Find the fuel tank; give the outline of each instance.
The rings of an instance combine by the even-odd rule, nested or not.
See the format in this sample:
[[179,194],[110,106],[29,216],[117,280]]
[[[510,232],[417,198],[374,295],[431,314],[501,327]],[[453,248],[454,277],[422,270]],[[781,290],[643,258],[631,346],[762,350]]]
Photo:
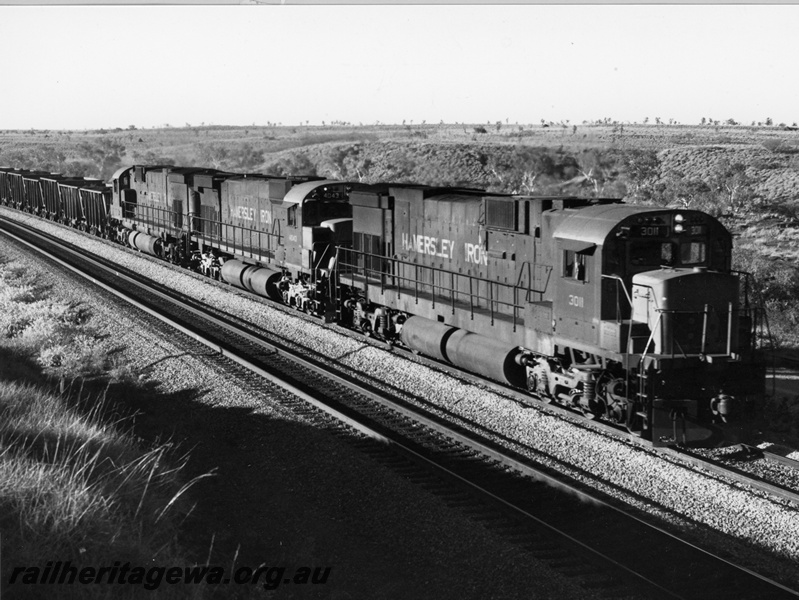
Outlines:
[[222,265],[220,273],[223,280],[233,285],[242,289],[247,289],[242,277],[247,268],[251,266],[237,260],[227,260]]
[[278,287],[279,282],[283,276],[282,272],[271,269],[261,266],[252,266],[243,272],[243,280],[246,288],[251,291],[259,295],[270,298],[277,301],[282,301],[282,295]]
[[446,345],[448,338],[458,330],[454,327],[420,317],[414,315],[403,324],[400,336],[401,341],[407,346],[420,353],[440,360],[449,362],[446,352]]
[[500,341],[420,317],[414,316],[407,320],[403,325],[400,337],[403,342],[416,351],[501,382],[521,387],[526,384],[525,369],[516,361],[521,352],[519,348]]
[[222,279],[235,286],[278,301],[282,301],[282,296],[277,285],[282,277],[282,273],[268,268],[256,265],[250,265],[238,260],[228,260],[222,265],[221,272]]
[[156,256],[161,256],[162,252],[162,242],[161,238],[156,237],[137,231],[131,231],[128,237],[128,242],[130,246],[146,253]]

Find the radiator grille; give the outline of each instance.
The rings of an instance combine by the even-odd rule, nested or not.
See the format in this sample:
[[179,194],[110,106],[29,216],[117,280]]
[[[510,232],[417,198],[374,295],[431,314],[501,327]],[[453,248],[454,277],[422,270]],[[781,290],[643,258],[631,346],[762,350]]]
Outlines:
[[510,202],[493,199],[486,199],[486,226],[489,227],[512,230],[516,230],[516,216],[515,212],[516,202]]

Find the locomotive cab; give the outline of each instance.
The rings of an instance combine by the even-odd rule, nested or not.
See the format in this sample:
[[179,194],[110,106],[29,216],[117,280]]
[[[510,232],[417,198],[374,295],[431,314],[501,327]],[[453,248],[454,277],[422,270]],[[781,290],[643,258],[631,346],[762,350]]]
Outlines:
[[348,201],[348,185],[338,181],[320,180],[304,182],[294,186],[286,195],[282,204],[272,209],[285,214],[286,232],[286,265],[310,275],[315,279],[320,269],[327,270],[335,253],[334,248],[336,244],[346,246],[352,245],[352,210]]

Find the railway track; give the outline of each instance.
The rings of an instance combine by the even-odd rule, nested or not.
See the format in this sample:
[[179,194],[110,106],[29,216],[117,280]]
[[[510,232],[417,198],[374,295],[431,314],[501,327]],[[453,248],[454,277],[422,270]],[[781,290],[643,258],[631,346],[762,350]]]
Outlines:
[[[789,486],[775,480],[740,469],[724,461],[713,458],[708,455],[676,446],[660,448],[650,448],[641,446],[638,439],[620,428],[608,423],[584,420],[575,415],[574,424],[622,441],[637,445],[642,451],[654,453],[696,469],[711,473],[718,477],[749,486],[771,497],[799,506],[799,486]],[[742,451],[751,458],[759,455],[765,459],[795,469],[799,472],[799,461],[792,460],[779,455],[751,447],[742,443],[739,447],[749,449]],[[545,406],[544,410],[550,409],[557,413],[570,412],[566,409]],[[524,395],[515,391],[510,391],[513,395],[521,399]]]
[[786,453],[796,453],[796,450],[784,449],[780,452],[773,451],[778,448],[772,448],[768,446],[766,448],[754,447],[742,444],[742,451],[756,456],[761,455],[767,460],[776,463],[784,465],[796,470],[799,471],[799,460],[786,456]]
[[[749,597],[768,598],[799,597],[798,593],[675,537],[620,508],[617,502],[582,485],[570,482],[549,468],[541,468],[486,439],[394,399],[385,398],[386,393],[334,371],[317,360],[298,357],[278,340],[268,341],[225,316],[212,313],[185,297],[163,290],[152,290],[134,275],[74,250],[58,250],[62,264],[70,254],[68,269],[79,269],[78,264],[91,264],[89,278],[117,294],[135,294],[137,305],[151,315],[167,319],[189,337],[215,349],[222,360],[233,360],[239,367],[276,383],[297,397],[295,409],[353,436],[360,448],[443,497],[448,504],[510,538],[534,556],[547,560],[553,568],[581,578],[585,585],[615,597],[632,594],[647,597]],[[60,243],[52,239],[42,243]],[[123,292],[114,288],[131,288]]]

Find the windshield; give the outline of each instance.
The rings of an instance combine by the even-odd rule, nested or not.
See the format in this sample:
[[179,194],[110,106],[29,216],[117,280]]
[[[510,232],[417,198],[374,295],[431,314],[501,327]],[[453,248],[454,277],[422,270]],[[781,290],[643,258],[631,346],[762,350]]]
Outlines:
[[631,242],[630,253],[630,261],[632,265],[641,266],[649,266],[672,265],[674,262],[674,244],[671,242],[649,241]]
[[705,241],[687,240],[682,241],[678,244],[670,241],[662,241],[649,240],[632,242],[630,246],[630,263],[635,266],[688,266],[705,264],[707,256],[707,245]]

